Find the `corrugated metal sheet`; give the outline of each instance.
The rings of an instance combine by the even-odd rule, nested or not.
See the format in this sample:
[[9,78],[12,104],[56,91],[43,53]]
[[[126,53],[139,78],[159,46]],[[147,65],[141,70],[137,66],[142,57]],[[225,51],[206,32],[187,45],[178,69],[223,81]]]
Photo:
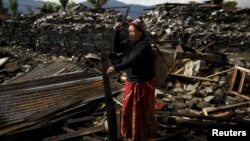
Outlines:
[[[22,82],[17,82],[0,86],[0,128],[11,124],[23,121],[25,117],[29,116],[34,113],[40,111],[45,110],[50,107],[57,104],[69,99],[77,97],[82,98],[86,100],[93,100],[104,96],[104,91],[102,77],[88,77],[92,76],[83,72],[76,72],[60,75],[54,76],[33,80],[29,80],[31,76],[37,76],[34,74],[39,74],[38,71],[34,71],[30,74],[25,75],[29,78],[24,80],[27,80]],[[113,92],[120,91],[122,86],[118,83],[112,82],[111,85]],[[52,72],[46,71],[48,75],[48,73],[53,74]]]
[[3,84],[14,83],[31,80],[42,78],[50,76],[54,76],[59,74],[71,72],[78,71],[82,70],[82,64],[78,64],[67,61],[64,61],[60,62],[53,62],[42,64],[35,68],[29,71],[29,73],[26,73],[10,80],[7,81]]

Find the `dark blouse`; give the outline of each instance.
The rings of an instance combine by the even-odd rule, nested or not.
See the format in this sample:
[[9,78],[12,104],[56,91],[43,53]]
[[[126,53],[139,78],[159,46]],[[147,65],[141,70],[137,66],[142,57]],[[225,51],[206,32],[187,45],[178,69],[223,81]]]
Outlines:
[[125,71],[127,75],[127,80],[131,82],[137,83],[144,82],[151,80],[154,78],[154,73],[153,56],[153,52],[150,44],[147,39],[143,37],[139,41],[135,42],[133,42],[127,39],[122,40],[120,36],[120,31],[116,31],[115,34],[113,41],[113,47],[114,52],[119,53],[124,53],[123,59],[121,63],[119,64],[114,65],[114,67],[117,72],[122,70],[126,70]]

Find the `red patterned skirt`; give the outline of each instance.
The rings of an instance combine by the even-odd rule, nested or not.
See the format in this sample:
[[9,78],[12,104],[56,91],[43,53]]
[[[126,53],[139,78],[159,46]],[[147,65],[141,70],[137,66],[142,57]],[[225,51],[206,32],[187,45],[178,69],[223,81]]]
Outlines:
[[140,83],[132,83],[128,81],[125,82],[124,98],[121,119],[121,135],[126,138],[132,138],[133,141],[145,141],[149,139],[155,138],[155,134],[157,129],[157,122],[154,114],[155,112],[154,106],[155,102],[155,80],[151,80],[146,82]]

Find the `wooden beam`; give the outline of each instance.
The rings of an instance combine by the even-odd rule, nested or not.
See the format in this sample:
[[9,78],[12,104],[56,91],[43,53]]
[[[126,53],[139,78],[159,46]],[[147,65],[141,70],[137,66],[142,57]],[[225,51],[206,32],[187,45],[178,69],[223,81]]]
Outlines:
[[3,135],[7,134],[16,130],[21,129],[19,128],[24,128],[34,124],[36,123],[32,123],[25,121],[24,122],[16,123],[18,124],[11,125],[7,127],[3,128],[0,129],[0,136]]
[[205,78],[210,78],[221,74],[226,73],[233,70],[235,68],[231,68],[226,70],[210,75]]
[[250,105],[250,102],[241,102],[243,103],[239,103],[225,106],[214,108],[216,107],[209,107],[203,108],[204,111],[208,113],[211,112],[221,111],[224,110],[228,110],[240,107],[248,105]]
[[250,73],[250,70],[239,66],[235,66],[236,69],[249,73]]
[[204,54],[188,53],[184,53],[178,52],[176,56],[176,58],[181,59],[185,59],[189,58],[187,59],[198,60],[202,60],[210,62],[218,63],[222,63],[222,57],[220,55],[210,54]]
[[112,99],[119,105],[123,107],[122,101],[121,103],[118,99],[114,98]]
[[188,78],[191,79],[195,79],[207,81],[215,82],[218,80],[215,80],[203,77],[193,76],[188,76],[181,74],[170,73],[169,75],[175,76]]
[[238,89],[238,93],[241,93],[242,92],[243,84],[244,86],[244,81],[246,76],[246,72],[242,71],[241,74],[241,76],[239,85]]
[[234,91],[229,90],[230,93],[234,95],[238,96],[243,99],[250,101],[250,97],[242,94],[240,94]]
[[101,56],[102,70],[103,82],[105,93],[105,99],[107,115],[108,127],[108,131],[109,141],[117,141],[117,123],[115,102],[113,101],[111,89],[109,76],[107,74],[107,70],[109,66],[108,57],[107,53],[103,52],[102,51]]
[[200,49],[199,51],[201,52],[207,48],[211,46],[216,42],[214,41],[212,42],[206,46]]
[[231,82],[230,83],[229,90],[233,91],[234,86],[236,79],[238,71],[235,67],[232,73]]
[[236,113],[230,110],[228,111],[218,113],[211,115],[214,117],[227,118],[228,118],[234,115]]
[[203,121],[195,119],[187,119],[182,117],[170,116],[165,118],[161,121],[168,123],[169,124],[175,125],[184,126],[191,128],[204,128],[206,129],[211,128],[215,126],[225,126],[225,124],[220,123],[222,122],[206,121],[208,120]]

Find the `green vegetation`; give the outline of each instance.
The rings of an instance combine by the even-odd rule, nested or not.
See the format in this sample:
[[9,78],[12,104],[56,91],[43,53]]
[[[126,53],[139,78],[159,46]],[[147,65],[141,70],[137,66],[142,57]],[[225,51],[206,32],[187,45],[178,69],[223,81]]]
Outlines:
[[67,7],[68,10],[71,10],[74,6],[78,5],[72,0],[60,0],[60,5],[54,2],[45,2],[42,7],[41,10],[43,12],[50,13],[57,12],[61,9],[63,9],[65,12]]
[[107,0],[87,0],[87,2],[88,2],[96,9],[101,9],[103,5],[107,3]]
[[18,1],[16,0],[9,0],[9,6],[12,12],[13,17],[14,16],[18,16],[17,15]]
[[237,2],[234,0],[225,0],[227,1],[224,0],[222,4],[223,8],[236,8]]
[[73,0],[70,0],[67,6],[68,10],[73,10],[71,9],[77,5]]
[[66,11],[67,3],[68,5],[69,0],[59,0],[59,1],[61,5],[63,10]]
[[61,6],[59,4],[52,2],[45,2],[42,7],[41,10],[42,12],[49,13],[58,12],[60,10]]

